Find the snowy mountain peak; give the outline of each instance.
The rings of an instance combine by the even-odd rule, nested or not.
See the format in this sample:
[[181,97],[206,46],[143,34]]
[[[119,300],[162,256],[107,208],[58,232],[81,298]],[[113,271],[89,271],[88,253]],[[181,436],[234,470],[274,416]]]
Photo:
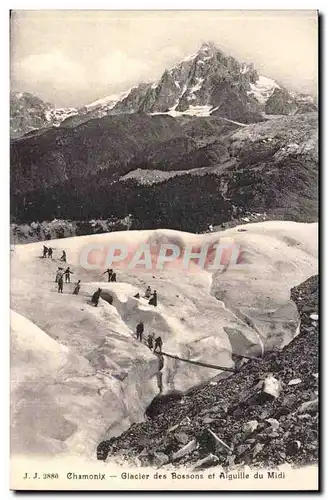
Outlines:
[[74,126],[94,118],[101,118],[108,115],[141,112],[151,114],[169,114],[176,117],[182,114],[208,116],[212,114],[242,123],[249,123],[263,120],[263,113],[272,114],[294,114],[317,110],[317,105],[309,97],[290,93],[274,80],[265,76],[259,75],[251,63],[240,63],[234,57],[225,54],[212,42],[203,42],[197,51],[163,72],[160,78],[154,82],[142,83],[118,94],[111,94],[87,104],[81,108],[53,109],[51,105],[42,101],[28,93],[13,93],[11,111],[11,127],[13,136],[17,137],[35,129],[59,125]]
[[206,54],[218,52],[219,50],[217,46],[212,42],[203,42],[198,52],[199,54],[202,53],[206,53]]
[[175,66],[175,67],[179,67],[180,65],[194,60],[197,59],[197,61],[202,61],[211,59],[214,55],[215,53],[220,52],[218,48],[211,42],[207,42],[209,43],[203,43],[198,50],[198,51],[185,57],[182,61]]
[[[266,112],[266,103],[270,100],[269,111],[276,110],[281,114],[297,113],[299,108],[298,100],[291,96],[292,103],[288,102],[285,107],[286,94],[291,95],[274,80],[258,74],[252,63],[239,63],[234,57],[225,54],[212,42],[204,42],[196,52],[186,57],[169,69],[164,71],[160,79],[152,83],[139,85],[122,100],[118,101],[112,109],[110,114],[121,113],[143,112],[154,114],[164,113],[176,116],[183,114],[207,116],[214,113],[218,116],[246,123],[263,120],[262,114]],[[310,109],[304,106],[304,98],[302,102],[303,110]]]
[[[147,85],[139,86],[111,109],[111,114],[128,112],[165,113],[176,116],[180,114],[196,114],[209,115],[214,109],[219,112],[225,117],[235,119],[242,119],[245,114],[260,112],[260,103],[249,94],[252,90],[251,84],[256,84],[258,76],[252,65],[242,65],[231,56],[226,56],[213,42],[206,42],[201,45],[197,52],[190,55],[169,69],[165,70],[159,80]],[[236,109],[229,110],[231,106]]]

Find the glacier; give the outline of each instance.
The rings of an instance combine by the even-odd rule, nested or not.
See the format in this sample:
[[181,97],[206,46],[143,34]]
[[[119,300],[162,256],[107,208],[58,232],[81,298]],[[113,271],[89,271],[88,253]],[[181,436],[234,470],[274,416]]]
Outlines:
[[[164,352],[192,360],[233,368],[232,353],[258,355],[274,347],[282,348],[298,334],[299,318],[295,304],[290,299],[290,289],[317,272],[317,245],[318,225],[283,221],[268,221],[248,224],[216,233],[194,234],[165,229],[117,232],[48,241],[54,251],[54,260],[41,258],[43,242],[11,246],[11,454],[16,455],[25,454],[41,456],[58,455],[94,457],[98,442],[121,433],[133,423],[143,421],[146,409],[159,391],[158,381],[159,361],[146,345],[137,341],[134,332],[137,323],[142,320],[145,326],[144,337],[153,332],[162,336]],[[118,283],[107,283],[102,269],[86,270],[80,265],[80,254],[87,244],[109,245],[117,242],[133,246],[144,244],[178,243],[182,247],[200,248],[202,244],[232,241],[242,247],[242,258],[239,265],[213,273],[202,269],[194,262],[190,272],[175,270],[128,271],[123,268],[117,270]],[[166,358],[161,373],[164,393],[181,392],[223,376],[222,372]],[[63,248],[67,252],[68,264],[73,271],[73,283],[64,285],[64,295],[58,294],[54,277]],[[158,291],[158,306],[154,309],[143,296],[147,285]],[[90,297],[99,286],[104,290],[97,309],[90,304]],[[74,284],[79,278],[82,286],[78,296],[72,294]]]

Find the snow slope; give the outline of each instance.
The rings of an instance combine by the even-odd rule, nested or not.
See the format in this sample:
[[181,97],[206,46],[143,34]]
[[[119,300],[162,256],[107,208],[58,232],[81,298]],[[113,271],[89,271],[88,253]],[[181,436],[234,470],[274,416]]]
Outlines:
[[[162,335],[166,352],[186,358],[229,367],[234,366],[230,353],[257,354],[274,345],[281,346],[290,341],[298,331],[299,319],[295,304],[289,300],[290,288],[317,272],[317,224],[273,221],[246,225],[221,232],[197,235],[169,230],[130,231],[52,240],[51,245],[54,250],[54,261],[41,258],[43,242],[14,246],[12,253],[12,357],[12,452],[17,453],[73,453],[92,457],[99,442],[126,429],[132,422],[142,420],[144,411],[158,391],[157,378],[158,360],[145,345],[138,343],[134,338],[135,325],[142,319],[145,325],[145,336],[152,332]],[[149,271],[117,269],[119,283],[107,283],[100,270],[85,270],[80,266],[79,257],[86,245],[94,244],[105,245],[116,242],[129,244],[131,250],[141,243],[151,243],[153,248],[164,242],[178,243],[180,247],[192,246],[195,250],[205,243],[219,242],[236,242],[242,249],[241,264],[212,274],[200,269],[195,262],[188,273],[177,268]],[[163,370],[163,391],[185,390],[217,376],[220,372],[166,358]],[[57,293],[54,277],[62,250],[66,250],[74,281],[80,279],[83,285],[79,296],[72,295],[73,284],[64,284],[64,295]],[[112,305],[101,299],[97,309],[88,304],[91,295],[99,285],[103,288],[103,298],[112,297]],[[158,307],[154,308],[142,297],[147,284],[158,291]]]
[[129,89],[125,91],[117,94],[114,94],[100,98],[84,106],[87,111],[89,111],[93,108],[100,108],[104,107],[107,111],[113,108],[117,102],[123,100],[129,94],[131,89]]
[[272,94],[276,88],[280,88],[280,87],[275,80],[268,78],[264,76],[259,76],[259,77],[255,84],[250,83],[251,91],[248,92],[253,95],[261,104],[265,104],[268,99]]

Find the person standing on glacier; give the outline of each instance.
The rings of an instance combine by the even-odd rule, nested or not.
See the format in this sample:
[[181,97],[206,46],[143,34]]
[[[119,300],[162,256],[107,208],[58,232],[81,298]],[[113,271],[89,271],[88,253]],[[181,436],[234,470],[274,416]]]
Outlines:
[[63,274],[59,276],[58,281],[58,293],[63,293]]
[[67,260],[66,253],[64,249],[61,257],[60,260],[64,262],[68,261]]
[[149,334],[147,338],[147,343],[150,350],[153,350],[155,334],[153,333],[151,334]]
[[144,325],[142,321],[141,321],[137,324],[136,331],[137,340],[139,339],[141,343],[142,341],[142,337],[144,330]]
[[108,275],[108,282],[112,281],[111,280],[111,278],[113,274],[113,269],[107,269],[103,274],[103,275],[107,273]]
[[70,267],[67,267],[67,268],[64,273],[65,277],[65,282],[68,283],[66,282],[70,283],[70,274],[74,274],[73,273],[70,269]]
[[55,280],[56,283],[58,283],[60,277],[63,276],[64,272],[62,267],[58,267],[58,269],[56,273]]
[[154,306],[155,308],[157,305],[157,292],[158,291],[154,290],[153,294],[149,301],[149,304]]
[[97,308],[98,304],[102,289],[101,288],[97,288],[99,289],[92,295],[91,301]]
[[80,284],[81,280],[78,280],[78,281],[74,289],[73,294],[78,295],[80,290],[81,285]]
[[[155,339],[155,345],[154,352],[159,352],[161,353],[162,351],[162,347],[163,343],[161,338],[160,336]],[[158,347],[159,351],[157,351],[157,349]]]

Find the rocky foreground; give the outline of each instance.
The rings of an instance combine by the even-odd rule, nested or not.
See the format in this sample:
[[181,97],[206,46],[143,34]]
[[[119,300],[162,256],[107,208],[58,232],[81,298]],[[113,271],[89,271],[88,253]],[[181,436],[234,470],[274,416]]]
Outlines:
[[[97,454],[99,460],[113,459],[137,465],[161,467],[166,464],[181,465],[197,470],[216,465],[227,467],[247,465],[254,467],[273,467],[287,462],[295,466],[317,463],[318,455],[318,317],[319,283],[316,275],[291,290],[291,297],[297,305],[301,319],[300,334],[283,350],[269,353],[262,359],[247,360],[237,373],[218,382],[212,382],[179,398],[149,408],[147,420],[143,423],[133,425],[121,436],[99,444]],[[264,381],[274,381],[272,391],[266,392]]]

